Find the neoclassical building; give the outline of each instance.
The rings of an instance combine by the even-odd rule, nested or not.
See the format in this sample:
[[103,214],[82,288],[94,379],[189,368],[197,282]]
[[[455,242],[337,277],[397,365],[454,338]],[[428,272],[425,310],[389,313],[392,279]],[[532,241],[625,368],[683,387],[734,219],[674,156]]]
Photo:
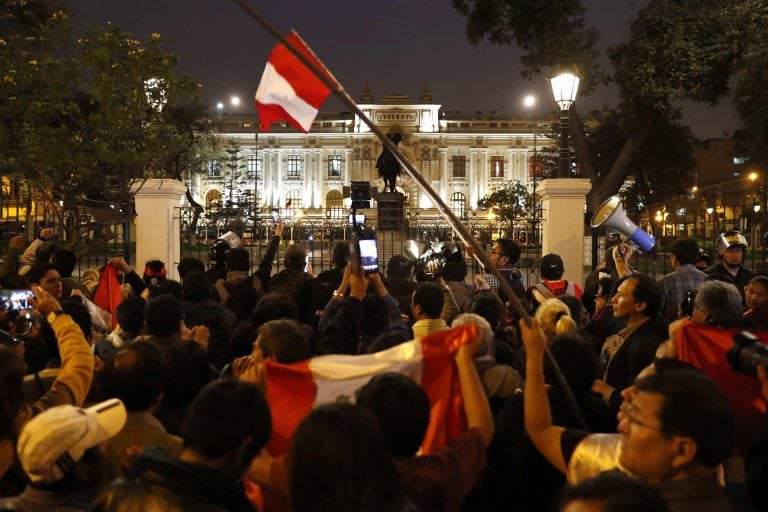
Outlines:
[[[381,190],[384,186],[375,166],[383,145],[359,117],[350,112],[320,112],[308,134],[299,132],[286,123],[274,123],[270,132],[258,133],[257,115],[221,114],[219,127],[223,140],[237,143],[238,150],[229,152],[224,161],[209,161],[207,176],[196,176],[191,183],[192,194],[205,206],[226,203],[227,199],[254,200],[262,212],[273,206],[285,206],[290,199],[290,208],[311,215],[328,215],[331,210],[341,216],[349,201],[344,199],[350,183],[364,181]],[[533,170],[534,152],[553,143],[543,132],[544,121],[510,118],[509,114],[496,112],[477,112],[472,114],[442,110],[426,89],[417,100],[401,95],[386,96],[378,100],[367,90],[362,93],[358,107],[386,133],[397,131],[405,135],[399,146],[406,157],[457,215],[463,216],[477,207],[477,201],[498,186],[510,180],[518,180],[532,189],[534,182]],[[429,209],[433,206],[429,198],[407,174],[403,173],[397,184],[410,208]]]

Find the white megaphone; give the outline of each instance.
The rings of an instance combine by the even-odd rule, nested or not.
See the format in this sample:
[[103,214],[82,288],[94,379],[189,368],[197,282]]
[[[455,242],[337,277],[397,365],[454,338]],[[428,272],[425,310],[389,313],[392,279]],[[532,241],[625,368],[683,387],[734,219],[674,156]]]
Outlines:
[[603,226],[614,230],[625,236],[644,253],[650,252],[654,249],[656,242],[653,236],[640,228],[628,219],[623,209],[619,196],[614,195],[602,203],[593,216],[591,220],[591,227],[596,228]]

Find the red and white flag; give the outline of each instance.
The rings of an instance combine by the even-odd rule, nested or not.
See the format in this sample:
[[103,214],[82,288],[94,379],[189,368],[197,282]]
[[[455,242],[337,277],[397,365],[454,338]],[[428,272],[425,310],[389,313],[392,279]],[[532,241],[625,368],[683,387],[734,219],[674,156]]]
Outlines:
[[[255,95],[256,106],[259,113],[261,131],[269,131],[272,122],[286,121],[295,127],[308,133],[322,103],[326,100],[331,91],[321,80],[282,44],[278,44],[271,53],[262,76],[261,81]],[[322,65],[297,35],[291,32],[285,39],[320,69],[325,70]]]
[[284,453],[297,426],[314,407],[338,401],[354,401],[355,392],[377,374],[394,371],[408,375],[425,389],[431,405],[430,421],[421,451],[426,454],[441,447],[464,430],[466,421],[463,412],[460,384],[454,358],[456,351],[462,346],[473,341],[478,333],[475,325],[464,325],[456,328],[443,330],[417,340],[413,340],[384,351],[368,355],[334,355],[320,356],[303,362],[286,365],[270,361],[265,364],[267,379],[267,398],[272,412],[273,434],[269,446],[269,452],[275,455]]

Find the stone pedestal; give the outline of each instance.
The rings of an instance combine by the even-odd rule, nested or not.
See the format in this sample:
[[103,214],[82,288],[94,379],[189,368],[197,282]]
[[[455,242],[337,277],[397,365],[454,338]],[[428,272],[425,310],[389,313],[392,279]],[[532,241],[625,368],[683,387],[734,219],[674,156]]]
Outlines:
[[376,196],[378,215],[378,230],[383,231],[402,231],[404,228],[404,195],[398,192],[390,193],[380,193]]
[[167,179],[149,179],[141,185],[137,184],[131,190],[135,192],[136,260],[134,267],[140,276],[147,260],[158,259],[164,262],[167,270],[167,278],[179,280],[176,266],[180,260],[180,229],[179,222],[174,209],[181,205],[181,199],[187,189],[183,182]]
[[590,181],[586,179],[549,179],[541,182],[536,189],[542,200],[542,255],[552,253],[560,255],[564,264],[564,278],[582,286],[584,269],[584,220],[585,198],[591,187]]

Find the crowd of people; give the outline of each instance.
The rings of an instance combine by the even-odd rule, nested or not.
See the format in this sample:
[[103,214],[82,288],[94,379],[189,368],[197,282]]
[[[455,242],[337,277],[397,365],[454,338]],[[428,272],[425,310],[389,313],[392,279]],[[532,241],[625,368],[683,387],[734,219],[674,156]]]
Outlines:
[[[273,272],[284,229],[279,222],[261,261],[253,263],[250,252],[217,241],[207,263],[187,256],[177,266],[180,281],[168,279],[164,262],[148,261],[141,276],[122,258],[112,258],[104,268],[73,277],[77,255],[55,243],[51,229],[27,246],[23,237],[12,238],[0,271],[2,289],[31,290],[31,298],[7,300],[0,312],[0,511],[85,510],[114,511],[165,510],[428,511],[695,511],[768,510],[768,433],[765,422],[768,375],[762,364],[751,364],[757,375],[736,375],[714,346],[742,329],[758,334],[768,327],[768,279],[743,267],[748,244],[740,232],[728,231],[718,237],[719,262],[700,269],[701,252],[695,240],[676,240],[671,255],[673,271],[657,279],[631,267],[633,248],[625,242],[606,249],[605,260],[581,283],[568,282],[560,255],[542,256],[538,283],[529,283],[516,267],[521,248],[511,239],[494,240],[488,257],[499,273],[479,272],[470,280],[461,247],[423,273],[403,256],[392,256],[383,272],[364,273],[350,262],[349,245],[340,242],[332,253],[333,268],[315,276],[306,271],[306,250],[299,244],[282,251],[283,271]],[[305,411],[299,404],[299,384],[280,399],[270,372],[304,365],[323,357],[393,357],[406,343],[462,333],[444,364],[455,374],[458,400],[445,408],[458,411],[462,426],[440,443],[425,442],[436,419],[427,383],[441,385],[432,369],[417,377],[404,371],[373,372],[354,392]],[[280,450],[274,439],[278,428],[293,420],[298,426]],[[111,309],[100,300],[117,279],[119,304]],[[511,302],[516,300],[531,317],[520,318]],[[498,277],[507,281],[515,296],[506,296]]]

